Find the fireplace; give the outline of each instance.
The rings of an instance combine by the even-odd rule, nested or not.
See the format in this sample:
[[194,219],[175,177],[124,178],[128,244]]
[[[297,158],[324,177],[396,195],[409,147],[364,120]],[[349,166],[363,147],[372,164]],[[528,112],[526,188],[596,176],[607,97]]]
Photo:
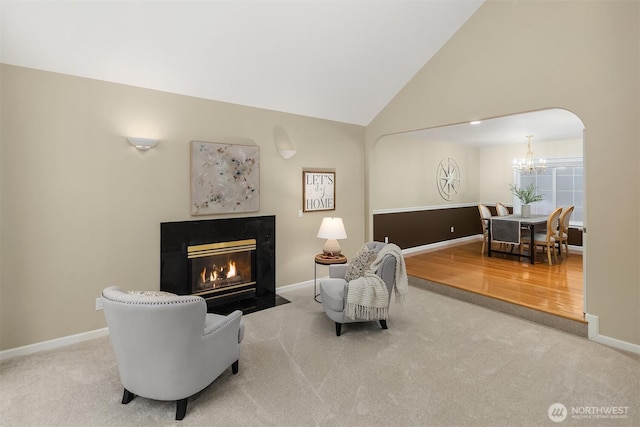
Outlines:
[[161,223],[161,290],[184,295],[192,294],[201,296],[206,300],[209,311],[223,313],[238,309],[249,312],[275,305],[275,217],[271,216]]
[[231,291],[235,294],[242,293],[255,293],[255,281],[252,273],[255,257],[256,239],[224,242],[190,246],[187,247],[187,257],[189,261],[189,282],[191,286],[191,293],[202,296],[206,299],[214,299],[227,294],[227,291]]

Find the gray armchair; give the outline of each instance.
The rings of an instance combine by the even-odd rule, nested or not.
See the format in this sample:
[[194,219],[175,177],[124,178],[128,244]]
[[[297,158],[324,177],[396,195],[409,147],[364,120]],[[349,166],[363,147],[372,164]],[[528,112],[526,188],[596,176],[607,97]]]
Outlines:
[[124,391],[122,403],[127,404],[137,395],[151,399],[177,402],[176,420],[182,420],[186,413],[187,399],[207,387],[231,365],[233,374],[238,373],[239,357],[239,344],[243,337],[242,311],[235,311],[227,316],[207,313],[206,300],[197,296],[181,296],[163,292],[126,292],[115,286],[103,289],[102,298],[104,312]]
[[[322,306],[324,311],[329,318],[335,322],[336,335],[340,337],[343,324],[348,323],[373,321],[368,319],[353,318],[347,317],[346,303],[348,294],[349,284],[346,277],[349,266],[345,264],[338,265],[334,264],[329,266],[329,278],[322,279],[320,282],[320,291]],[[386,254],[375,272],[384,282],[387,288],[389,296],[388,305],[390,301],[396,277],[396,258],[390,254]],[[377,242],[369,242],[366,245],[370,250],[377,253],[387,245],[385,243]],[[378,319],[382,329],[388,329],[386,319]]]

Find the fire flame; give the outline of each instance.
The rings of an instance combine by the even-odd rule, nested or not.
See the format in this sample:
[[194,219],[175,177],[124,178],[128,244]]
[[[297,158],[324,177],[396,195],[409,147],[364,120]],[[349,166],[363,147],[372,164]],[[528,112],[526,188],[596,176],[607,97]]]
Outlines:
[[207,281],[212,282],[223,279],[234,277],[237,275],[236,264],[234,261],[230,261],[226,269],[227,273],[225,274],[223,273],[224,269],[220,269],[220,272],[215,268],[210,271],[208,278],[207,277],[207,269],[208,268],[204,267],[200,274],[201,279],[202,283],[206,283]]
[[236,276],[236,263],[232,261],[232,262],[229,263],[229,268],[228,272],[226,276],[228,278]]

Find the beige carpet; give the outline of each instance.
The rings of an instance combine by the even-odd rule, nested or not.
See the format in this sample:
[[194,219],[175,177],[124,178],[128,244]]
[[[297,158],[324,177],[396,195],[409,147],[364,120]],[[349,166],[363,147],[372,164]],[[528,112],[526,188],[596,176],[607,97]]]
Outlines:
[[[245,316],[246,334],[241,348],[240,371],[234,377],[230,369],[198,395],[190,399],[185,420],[175,422],[175,404],[136,397],[129,405],[120,405],[122,391],[108,337],[51,351],[3,361],[0,365],[0,425],[4,427],[21,426],[355,426],[542,426],[547,425],[640,426],[640,358],[572,335],[412,286],[404,306],[392,303],[388,330],[381,330],[376,323],[344,325],[342,337],[336,337],[334,325],[323,313],[320,305],[314,301],[312,288],[297,289],[283,295],[293,302]],[[585,407],[603,409],[629,407],[621,418],[587,416]],[[569,412],[565,421],[555,424],[547,414],[553,403],[563,403]],[[572,411],[582,412],[579,419]]]

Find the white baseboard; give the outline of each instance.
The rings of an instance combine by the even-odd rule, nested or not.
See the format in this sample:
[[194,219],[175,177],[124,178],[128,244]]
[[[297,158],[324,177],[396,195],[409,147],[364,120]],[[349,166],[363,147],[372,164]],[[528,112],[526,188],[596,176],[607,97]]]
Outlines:
[[605,345],[637,354],[640,354],[640,345],[634,344],[614,338],[600,335],[599,330],[599,316],[593,315],[586,313],[585,318],[588,323],[588,338],[593,341]]
[[583,255],[584,251],[582,246],[569,245],[569,251],[570,255],[572,253],[579,254]]
[[73,335],[51,340],[6,350],[0,352],[0,361],[12,358],[14,357],[27,355],[42,351],[54,349],[73,344],[94,339],[108,335],[108,328],[104,328]]
[[[313,286],[314,282],[313,280],[292,284],[279,287],[276,288],[276,293],[278,294],[285,293],[299,289],[308,287]],[[319,277],[318,280],[320,279]]]
[[482,234],[478,235],[474,235],[445,241],[414,247],[401,250],[404,255],[418,252],[438,250],[447,247],[449,247],[467,243],[476,240],[482,240]]
[[[419,252],[431,251],[438,250],[445,248],[468,243],[472,241],[478,240],[482,240],[483,236],[480,234],[444,241],[438,242],[421,246],[404,249],[402,251],[403,254],[409,254]],[[583,254],[583,247],[579,246],[569,245],[569,253]]]

